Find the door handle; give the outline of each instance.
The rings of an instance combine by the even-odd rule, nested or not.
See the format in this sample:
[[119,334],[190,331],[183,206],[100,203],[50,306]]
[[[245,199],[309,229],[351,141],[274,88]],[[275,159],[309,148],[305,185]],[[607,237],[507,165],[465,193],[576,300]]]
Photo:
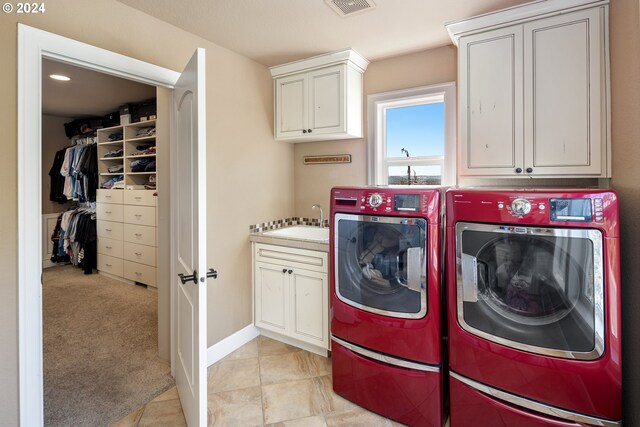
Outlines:
[[192,275],[183,275],[182,273],[178,274],[179,277],[182,283],[182,284],[186,284],[187,282],[192,281],[196,284],[197,284],[197,271],[194,270]]
[[218,275],[217,271],[212,268],[209,268],[209,271],[207,273],[207,278],[211,278],[216,279]]

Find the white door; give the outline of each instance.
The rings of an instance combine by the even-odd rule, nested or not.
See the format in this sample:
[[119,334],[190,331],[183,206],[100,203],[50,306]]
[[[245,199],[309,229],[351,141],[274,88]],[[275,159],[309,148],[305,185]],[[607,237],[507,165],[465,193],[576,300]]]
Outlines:
[[606,154],[606,135],[604,122],[606,108],[601,92],[605,59],[599,7],[569,14],[565,14],[524,24],[524,38],[525,150],[525,168],[531,168],[531,174],[585,174],[598,175],[602,173]]
[[346,66],[341,65],[309,73],[310,97],[310,111],[309,118],[311,131],[317,134],[325,134],[345,132],[344,107],[346,105],[344,83],[346,80]]
[[277,138],[283,138],[300,137],[307,133],[308,124],[308,120],[307,116],[308,112],[307,105],[308,101],[307,94],[307,80],[306,75],[302,74],[276,79],[276,134]]
[[523,173],[523,140],[522,129],[523,123],[522,90],[522,26],[514,26],[460,38],[460,49],[459,75],[460,83],[460,121],[461,147],[460,174],[469,176],[480,175],[517,175]]
[[174,296],[175,332],[175,354],[176,382],[185,417],[189,427],[202,427],[207,424],[206,325],[207,318],[206,303],[207,298],[206,285],[206,216],[205,87],[205,49],[198,49],[179,78],[174,91],[174,110],[176,149],[171,176],[175,183],[175,219],[173,232],[175,249],[173,262],[176,275],[172,279]]

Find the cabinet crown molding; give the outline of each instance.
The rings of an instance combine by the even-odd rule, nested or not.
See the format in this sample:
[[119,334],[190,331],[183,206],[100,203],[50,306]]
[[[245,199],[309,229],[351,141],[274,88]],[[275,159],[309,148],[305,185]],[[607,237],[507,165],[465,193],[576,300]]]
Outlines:
[[524,22],[583,9],[601,6],[609,4],[609,0],[537,0],[531,2],[492,12],[448,23],[445,26],[450,37],[453,43],[457,46],[461,36],[499,28],[505,26]]
[[276,66],[270,67],[272,77],[280,77],[291,74],[344,63],[349,64],[356,68],[359,72],[363,73],[369,64],[369,61],[352,48],[342,50],[328,53]]

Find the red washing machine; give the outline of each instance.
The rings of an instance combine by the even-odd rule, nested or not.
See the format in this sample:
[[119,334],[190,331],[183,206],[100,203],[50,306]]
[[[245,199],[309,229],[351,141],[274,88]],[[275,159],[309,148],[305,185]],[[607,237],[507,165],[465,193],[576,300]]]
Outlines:
[[335,392],[359,405],[384,416],[412,426],[443,426],[443,385],[441,331],[442,319],[441,302],[441,191],[436,189],[335,188],[331,192],[331,319],[333,387]]
[[451,427],[484,426],[621,426],[621,339],[618,205],[615,192],[605,190],[523,190],[451,189],[446,194],[447,283]]

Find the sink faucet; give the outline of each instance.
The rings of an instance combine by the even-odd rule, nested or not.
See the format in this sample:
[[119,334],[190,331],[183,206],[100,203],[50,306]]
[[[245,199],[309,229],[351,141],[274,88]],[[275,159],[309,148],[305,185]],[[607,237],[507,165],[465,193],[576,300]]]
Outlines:
[[312,209],[319,209],[320,213],[319,219],[320,223],[320,225],[319,225],[321,228],[324,227],[324,213],[322,208],[320,204],[314,204],[312,207]]

